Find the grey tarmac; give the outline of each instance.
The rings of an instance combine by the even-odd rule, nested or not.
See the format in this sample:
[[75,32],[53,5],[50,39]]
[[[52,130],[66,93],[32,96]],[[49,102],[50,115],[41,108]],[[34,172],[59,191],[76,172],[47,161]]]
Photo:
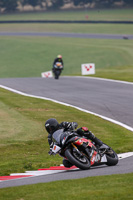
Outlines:
[[87,33],[71,33],[55,32],[7,32],[1,31],[0,34],[0,36],[32,36],[45,37],[49,36],[50,37],[58,37],[75,38],[86,38],[103,39],[128,39],[132,40],[133,39],[133,35],[129,34],[125,35],[126,34],[103,34]]

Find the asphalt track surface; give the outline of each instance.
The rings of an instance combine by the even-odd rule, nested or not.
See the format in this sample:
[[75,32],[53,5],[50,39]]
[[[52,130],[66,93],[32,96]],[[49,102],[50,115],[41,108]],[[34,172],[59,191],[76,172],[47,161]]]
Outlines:
[[94,33],[90,34],[76,33],[69,33],[53,32],[0,32],[0,36],[34,36],[51,37],[59,37],[76,38],[86,38],[103,39],[133,39],[133,35],[129,35],[115,34],[92,34]]
[[[65,77],[61,76],[59,80],[55,80],[54,78],[10,78],[0,79],[0,84],[5,86],[28,94],[50,98],[63,102],[71,104],[85,109],[114,119],[130,126],[133,127],[133,84],[129,83],[109,81],[102,79],[93,78],[89,77],[88,78],[80,77]],[[98,176],[116,174],[121,174],[133,172],[133,156],[119,161],[118,165],[109,167],[105,165],[97,167],[94,167],[89,170],[80,170],[68,171],[50,175],[40,176],[33,177],[15,180],[5,181],[0,183],[0,188],[31,184],[61,180],[75,179],[93,176]]]

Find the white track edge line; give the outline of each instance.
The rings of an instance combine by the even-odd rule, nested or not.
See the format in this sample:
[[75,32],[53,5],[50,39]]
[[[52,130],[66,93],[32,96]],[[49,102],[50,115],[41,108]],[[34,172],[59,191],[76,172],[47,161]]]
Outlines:
[[32,95],[25,93],[19,91],[5,86],[4,85],[0,85],[1,88],[5,89],[10,91],[24,96],[36,98],[41,99],[47,100],[63,105],[74,108],[78,110],[83,111],[83,112],[88,113],[101,118],[105,120],[109,121],[113,123],[123,127],[127,129],[128,130],[132,131],[133,133],[133,127],[131,127],[123,123],[110,118],[104,116],[93,112],[89,111],[73,105],[66,103],[62,102],[49,98],[38,96]]
[[112,82],[121,83],[126,84],[133,85],[133,82],[123,81],[111,79],[101,78],[97,77],[83,76],[63,76],[66,77],[72,78],[70,77],[75,78],[85,78],[97,80],[107,81]]

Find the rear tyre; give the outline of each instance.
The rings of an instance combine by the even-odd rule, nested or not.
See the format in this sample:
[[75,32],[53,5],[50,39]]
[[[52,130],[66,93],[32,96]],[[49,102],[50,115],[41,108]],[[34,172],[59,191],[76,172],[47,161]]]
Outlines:
[[110,148],[107,152],[106,155],[107,161],[106,165],[111,166],[116,165],[118,162],[118,158],[117,154],[113,151],[114,150]]
[[79,153],[70,149],[68,149],[65,151],[65,155],[68,160],[74,165],[79,168],[85,170],[89,169],[91,165],[89,159],[83,154],[81,152]]

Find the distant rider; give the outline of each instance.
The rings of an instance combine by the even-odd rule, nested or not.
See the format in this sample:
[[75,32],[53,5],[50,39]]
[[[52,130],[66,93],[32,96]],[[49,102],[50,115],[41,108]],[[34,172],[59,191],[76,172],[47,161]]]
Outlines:
[[[45,127],[48,133],[49,133],[48,136],[48,142],[50,146],[50,150],[49,153],[51,156],[52,152],[53,143],[52,138],[52,134],[56,131],[63,128],[65,132],[66,131],[69,130],[73,130],[77,128],[78,124],[75,122],[62,122],[59,124],[57,120],[53,118],[49,119],[45,122]],[[75,131],[78,135],[82,137],[83,136],[87,138],[88,139],[92,140],[95,144],[97,146],[101,147],[103,143],[103,142],[96,137],[95,136],[91,131],[89,131],[87,127],[82,127],[80,128],[79,128]],[[65,167],[71,167],[72,165],[67,159],[63,159],[63,163]]]
[[[62,55],[59,55],[54,59],[52,71],[54,72],[55,69],[54,66],[57,62],[60,62],[64,68],[63,58],[62,60]],[[63,71],[63,68],[62,69]]]

